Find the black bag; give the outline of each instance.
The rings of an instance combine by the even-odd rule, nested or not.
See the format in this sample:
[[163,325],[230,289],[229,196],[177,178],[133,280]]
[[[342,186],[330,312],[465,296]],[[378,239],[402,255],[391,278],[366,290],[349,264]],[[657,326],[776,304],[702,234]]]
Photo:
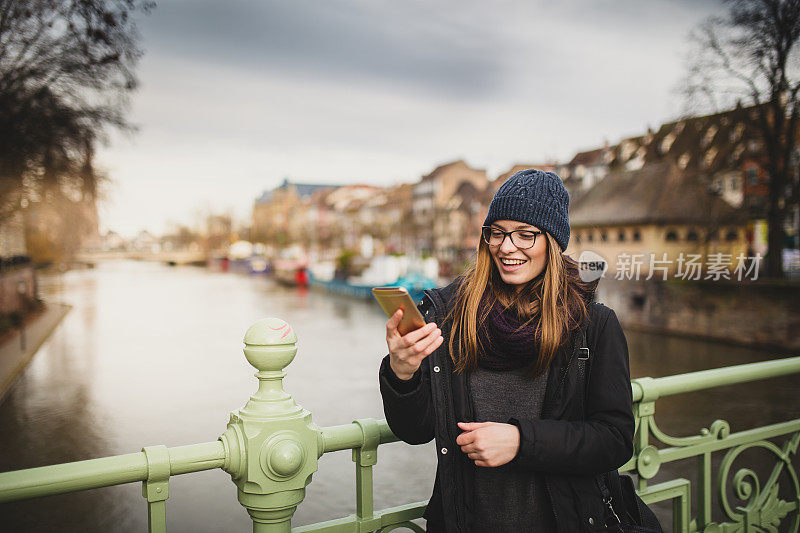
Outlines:
[[597,480],[606,508],[605,524],[609,532],[620,533],[663,533],[661,526],[652,510],[646,505],[636,493],[633,481],[629,475],[620,475],[616,470],[600,475]]
[[[609,532],[618,533],[664,533],[654,513],[641,499],[636,492],[632,478],[627,475],[621,475],[615,470],[598,476],[597,483],[603,497],[606,508],[605,524]],[[585,402],[588,381],[586,369],[590,354],[585,332],[586,322],[576,332],[574,355],[577,359],[578,367],[578,389]]]

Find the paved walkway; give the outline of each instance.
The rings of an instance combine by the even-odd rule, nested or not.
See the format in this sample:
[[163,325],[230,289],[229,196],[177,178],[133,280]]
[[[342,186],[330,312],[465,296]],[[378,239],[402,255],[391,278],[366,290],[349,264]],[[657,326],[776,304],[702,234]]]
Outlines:
[[47,302],[47,307],[44,313],[31,322],[27,323],[25,327],[25,350],[21,350],[20,337],[20,332],[18,331],[0,346],[0,403],[11,387],[15,380],[24,369],[44,342],[72,307],[64,304]]

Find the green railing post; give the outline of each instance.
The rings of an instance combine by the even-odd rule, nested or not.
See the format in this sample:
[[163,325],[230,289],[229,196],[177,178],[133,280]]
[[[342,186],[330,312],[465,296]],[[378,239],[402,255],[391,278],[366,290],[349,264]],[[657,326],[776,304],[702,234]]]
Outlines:
[[142,448],[147,460],[148,470],[147,478],[143,483],[143,495],[148,501],[148,532],[153,533],[166,533],[166,501],[169,496],[169,479],[171,471],[169,449],[163,445]]
[[361,429],[363,436],[363,446],[352,449],[352,458],[356,465],[356,516],[364,530],[377,530],[380,526],[380,519],[375,519],[373,500],[373,468],[377,463],[377,454],[381,433],[379,424],[373,419],[361,419],[353,422]]
[[636,472],[638,477],[638,490],[644,492],[647,488],[647,480],[655,476],[660,466],[658,455],[658,449],[649,444],[649,434],[652,429],[655,410],[655,403],[659,396],[658,390],[653,384],[654,380],[648,377],[633,380],[634,389],[638,388],[640,400],[634,403],[634,414],[638,422],[637,428],[634,440],[634,452]]
[[276,317],[256,321],[247,331],[244,338],[246,359],[259,371],[255,374],[259,381],[258,390],[237,414],[232,414],[226,431],[220,438],[226,450],[226,460],[223,467],[231,476],[238,489],[238,499],[252,517],[254,533],[269,532],[289,533],[291,527],[291,518],[305,494],[305,489],[316,469],[321,447],[318,429],[311,422],[311,414],[297,405],[289,394],[284,391],[282,381],[286,374],[283,369],[291,363],[297,351],[297,338],[290,325]]

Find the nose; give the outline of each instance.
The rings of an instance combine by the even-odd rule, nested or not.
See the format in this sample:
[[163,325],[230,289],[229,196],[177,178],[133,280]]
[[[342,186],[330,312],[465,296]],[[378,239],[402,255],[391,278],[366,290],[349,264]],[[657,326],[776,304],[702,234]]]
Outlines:
[[511,253],[517,250],[517,247],[513,243],[511,239],[511,234],[507,235],[504,235],[503,241],[501,243],[499,250],[504,253]]

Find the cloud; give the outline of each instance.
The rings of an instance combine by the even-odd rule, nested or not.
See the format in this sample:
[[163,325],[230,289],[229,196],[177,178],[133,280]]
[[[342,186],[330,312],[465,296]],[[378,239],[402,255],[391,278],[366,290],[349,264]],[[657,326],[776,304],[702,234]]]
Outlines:
[[131,119],[142,127],[134,140],[118,141],[98,155],[119,185],[103,218],[108,226],[132,231],[142,224],[140,203],[149,197],[150,221],[184,218],[205,200],[221,209],[233,205],[239,216],[246,216],[255,195],[286,178],[323,182],[367,182],[379,185],[415,181],[438,164],[461,158],[495,176],[518,161],[569,160],[577,149],[589,149],[642,132],[679,112],[669,93],[680,77],[687,31],[719,5],[713,0],[565,0],[558,2],[539,0],[461,0],[454,2],[411,0],[254,0],[250,1],[166,0],[140,22],[146,53],[140,65],[141,90],[134,96]]
[[322,81],[338,80],[356,84],[360,83],[397,84],[408,89],[448,94],[452,96],[477,97],[493,94],[502,83],[504,75],[503,56],[512,43],[503,34],[473,23],[462,16],[442,16],[441,8],[433,12],[425,2],[367,2],[331,0],[313,2],[271,0],[255,2],[236,0],[221,2],[214,0],[187,0],[162,3],[142,24],[148,47],[196,62],[210,62],[266,72],[276,76],[291,74],[314,77]]

